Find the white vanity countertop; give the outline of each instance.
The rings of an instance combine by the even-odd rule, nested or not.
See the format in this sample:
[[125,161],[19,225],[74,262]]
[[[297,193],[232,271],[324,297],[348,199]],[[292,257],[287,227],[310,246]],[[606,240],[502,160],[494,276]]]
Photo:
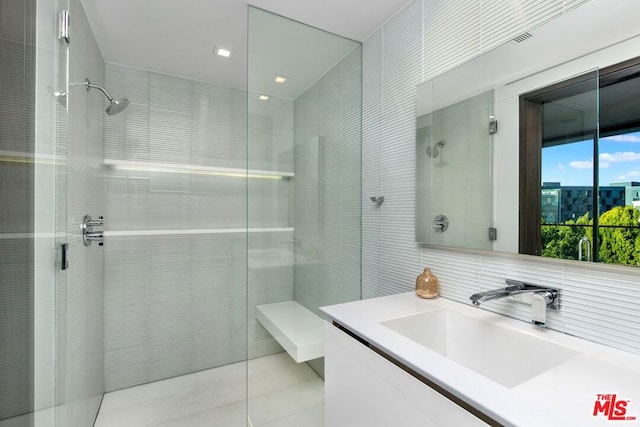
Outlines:
[[[421,299],[412,292],[325,307],[320,308],[327,319],[338,323],[496,420],[506,425],[523,426],[580,426],[603,425],[630,426],[640,425],[640,356],[618,350],[526,323],[471,306],[441,298],[431,300]],[[439,308],[451,309],[499,325],[539,337],[576,350],[579,354],[560,364],[511,388],[506,387],[384,326],[380,322]],[[618,401],[627,401],[626,417],[636,419],[610,420],[601,413],[593,416],[597,394],[616,394]]]

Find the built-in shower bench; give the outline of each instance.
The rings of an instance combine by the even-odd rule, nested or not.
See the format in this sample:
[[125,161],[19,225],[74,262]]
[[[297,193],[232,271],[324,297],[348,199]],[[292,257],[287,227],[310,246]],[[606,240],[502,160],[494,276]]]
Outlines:
[[256,318],[289,354],[298,363],[321,357],[323,356],[324,346],[323,328],[324,322],[320,317],[295,301],[285,301],[256,306]]

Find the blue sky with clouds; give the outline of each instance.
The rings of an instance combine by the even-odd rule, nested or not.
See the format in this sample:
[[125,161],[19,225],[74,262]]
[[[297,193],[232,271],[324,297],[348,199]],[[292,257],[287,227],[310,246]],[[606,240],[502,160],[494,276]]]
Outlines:
[[[564,186],[585,186],[592,185],[593,167],[593,146],[591,141],[586,141],[545,148],[542,155],[542,182],[560,182]],[[600,139],[600,173],[599,182],[600,186],[608,186],[611,182],[628,181],[640,181],[640,132],[618,135]]]

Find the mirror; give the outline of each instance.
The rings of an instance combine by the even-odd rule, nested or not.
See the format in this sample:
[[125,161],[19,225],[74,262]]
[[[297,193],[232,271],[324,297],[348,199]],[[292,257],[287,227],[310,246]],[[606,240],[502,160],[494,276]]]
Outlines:
[[416,230],[416,240],[422,243],[482,249],[490,249],[491,240],[487,238],[488,229],[492,226],[492,146],[495,122],[493,118],[494,90],[489,90],[453,104],[435,108],[427,103],[419,104],[416,126],[417,191]]
[[[521,114],[520,110],[521,96],[589,72],[597,75],[600,70],[636,57],[640,51],[640,32],[634,20],[640,11],[640,4],[632,0],[611,1],[593,0],[453,69],[418,86],[416,101],[416,240],[421,243],[472,249],[491,250],[518,253],[521,237],[519,221],[520,201],[519,180],[528,171],[520,166]],[[592,118],[584,112],[597,108],[598,104],[577,112],[561,102],[547,108],[559,112],[556,129],[549,132],[562,131],[563,121],[573,121],[586,128]],[[595,160],[591,157],[563,158],[568,177],[576,177]],[[627,163],[626,175],[618,180],[633,184],[633,176],[640,176],[640,143],[634,150],[627,147],[628,157],[639,163]],[[540,194],[534,210],[542,219],[542,173],[532,185]],[[460,136],[460,132],[471,132],[476,120],[484,121],[483,134]],[[490,123],[495,119],[497,123],[497,133],[489,134]],[[441,231],[442,215],[448,218],[448,230]],[[618,204],[633,203],[633,191],[629,191],[628,201],[616,200]],[[428,151],[433,152],[435,147],[442,158],[429,158]],[[463,194],[456,185],[463,180],[468,192]],[[451,126],[458,135],[445,138],[441,135],[450,131]],[[457,151],[468,157],[463,161],[454,154],[454,145]],[[480,106],[480,98],[489,101],[490,105]],[[483,157],[476,152],[479,146],[483,148]],[[452,117],[454,111],[461,112],[461,117]],[[601,189],[610,184],[600,181]],[[601,153],[597,158],[616,153]],[[578,185],[568,181],[560,185]],[[588,99],[598,99],[592,92]],[[640,138],[627,135],[628,139]]]

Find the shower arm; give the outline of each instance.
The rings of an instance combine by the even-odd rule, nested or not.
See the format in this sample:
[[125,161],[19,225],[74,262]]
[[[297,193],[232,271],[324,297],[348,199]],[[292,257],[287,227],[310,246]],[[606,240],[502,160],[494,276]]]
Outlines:
[[94,84],[92,84],[88,78],[87,78],[84,83],[79,83],[86,86],[88,92],[92,87],[99,90],[106,96],[109,101],[113,103],[114,102],[114,98],[102,87],[98,85]]
[[92,83],[87,77],[84,82],[69,82],[67,91],[63,92],[55,92],[54,95],[66,108],[66,98],[68,91],[71,87],[81,86],[85,87],[88,93],[91,89],[98,89],[106,97],[109,102],[109,104],[106,109],[106,113],[109,115],[114,115],[119,113],[125,109],[129,104],[129,102],[127,98],[114,99],[104,87]]

